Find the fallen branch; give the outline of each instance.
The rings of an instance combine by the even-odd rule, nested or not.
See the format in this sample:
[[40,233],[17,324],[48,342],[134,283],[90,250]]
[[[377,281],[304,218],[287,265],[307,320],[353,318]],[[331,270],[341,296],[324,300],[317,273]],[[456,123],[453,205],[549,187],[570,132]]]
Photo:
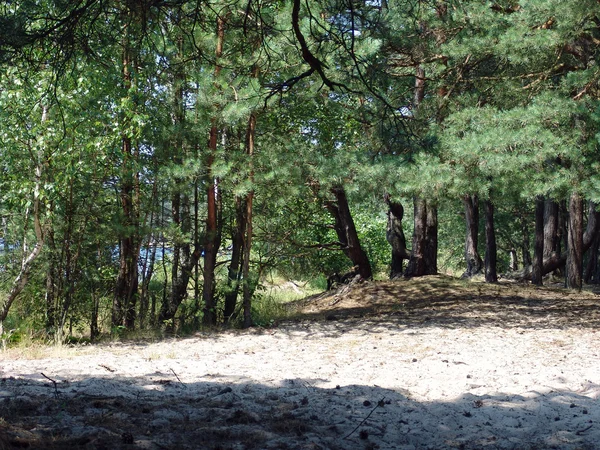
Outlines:
[[170,369],[171,371],[177,379],[181,385],[185,388],[187,388],[187,387],[181,380],[175,371],[171,368]]
[[353,434],[367,421],[377,408],[382,407],[383,407],[385,403],[384,402],[385,398],[386,397],[382,398],[370,412],[350,433],[343,438],[343,439],[347,439],[348,438]]
[[50,378],[43,373],[41,373],[42,376],[52,382],[54,386],[55,392],[55,397],[57,398],[59,397],[59,393],[57,387],[57,382],[54,380]]

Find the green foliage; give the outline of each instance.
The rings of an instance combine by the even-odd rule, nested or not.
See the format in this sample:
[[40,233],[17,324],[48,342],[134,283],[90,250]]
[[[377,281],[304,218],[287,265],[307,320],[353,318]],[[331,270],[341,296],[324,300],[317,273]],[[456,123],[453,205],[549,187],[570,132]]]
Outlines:
[[[112,1],[87,3],[83,10],[68,2],[9,2],[0,7],[0,110],[0,281],[6,294],[36,239],[35,198],[41,201],[38,217],[46,240],[27,285],[4,325],[16,333],[82,335],[95,321],[102,332],[111,333],[110,319],[124,238],[132,238],[140,269],[140,302],[143,288],[146,311],[137,303],[138,317],[148,328],[171,293],[173,278],[182,266],[174,252],[203,247],[207,193],[218,180],[222,242],[215,279],[219,313],[227,288],[227,271],[238,206],[254,193],[254,233],[249,276],[254,287],[265,283],[264,274],[274,269],[287,279],[309,280],[323,288],[327,274],[349,270],[350,263],[339,249],[329,213],[323,207],[333,186],[344,186],[360,239],[378,276],[386,276],[390,259],[383,193],[402,200],[405,207],[404,230],[410,247],[412,199],[415,194],[439,203],[440,270],[461,273],[465,229],[459,197],[473,193],[496,204],[501,271],[506,265],[508,251],[522,239],[520,218],[531,224],[530,201],[540,194],[560,201],[576,190],[592,200],[600,200],[598,45],[598,2],[533,0],[417,2],[410,0],[357,4],[312,0],[300,4],[298,29],[291,28],[292,2],[170,2],[138,6]],[[202,257],[172,326],[192,330],[201,320]],[[255,322],[267,326],[278,313],[279,303],[257,289],[254,305]],[[250,114],[257,119],[254,154],[248,155],[247,133]],[[415,68],[425,71],[423,100],[415,100]],[[216,58],[217,19],[224,20],[223,52]],[[152,273],[144,263],[155,244],[159,250]],[[206,146],[212,126],[218,130],[216,152]]]

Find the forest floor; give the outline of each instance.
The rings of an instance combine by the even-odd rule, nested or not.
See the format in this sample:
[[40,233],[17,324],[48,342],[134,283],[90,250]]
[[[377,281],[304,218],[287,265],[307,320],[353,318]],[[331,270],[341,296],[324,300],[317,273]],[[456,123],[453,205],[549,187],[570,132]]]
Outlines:
[[493,285],[428,276],[422,279],[365,283],[296,302],[296,317],[269,329],[203,332],[190,337],[149,342],[128,342],[44,349],[43,354],[12,349],[0,354],[0,449],[26,448],[33,449],[324,449],[597,449],[600,444],[600,297],[592,292],[578,293],[557,288],[505,283]]

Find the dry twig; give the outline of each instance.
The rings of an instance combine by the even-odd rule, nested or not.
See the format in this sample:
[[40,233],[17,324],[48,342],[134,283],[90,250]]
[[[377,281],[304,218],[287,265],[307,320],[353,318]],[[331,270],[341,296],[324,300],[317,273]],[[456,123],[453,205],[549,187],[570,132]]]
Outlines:
[[42,376],[52,382],[54,386],[55,392],[55,397],[58,398],[59,394],[59,392],[57,388],[57,382],[54,380],[50,378],[43,373],[41,373]]

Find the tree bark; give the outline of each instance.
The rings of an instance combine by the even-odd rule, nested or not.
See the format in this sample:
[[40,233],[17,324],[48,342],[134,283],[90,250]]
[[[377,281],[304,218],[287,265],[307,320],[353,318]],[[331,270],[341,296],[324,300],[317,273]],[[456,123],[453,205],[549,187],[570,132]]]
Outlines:
[[410,253],[406,247],[406,240],[402,226],[402,222],[404,210],[401,203],[393,202],[388,194],[385,194],[384,200],[388,206],[388,218],[386,232],[386,238],[392,249],[391,262],[390,279],[397,278],[403,274],[403,261],[410,259]]
[[427,211],[426,216],[426,224],[425,257],[425,275],[434,275],[438,273],[437,264],[438,242],[438,218],[437,207],[432,201],[426,201],[426,207]]
[[545,199],[544,218],[544,241],[543,245],[544,251],[544,258],[547,258],[556,253],[560,253],[559,219],[559,204],[551,199]]
[[543,266],[545,231],[544,221],[545,211],[545,203],[543,197],[537,197],[535,203],[535,233],[534,254],[534,258],[532,266],[532,283],[541,286],[543,283]]
[[246,229],[246,205],[242,197],[236,197],[236,207],[235,205],[236,216],[231,238],[232,242],[232,251],[231,260],[228,269],[228,290],[225,295],[223,317],[224,323],[228,323],[235,311],[239,291],[240,281],[242,277],[242,263],[244,248],[244,237]]
[[329,201],[325,203],[326,207],[334,217],[335,222],[334,227],[344,253],[352,262],[355,267],[356,265],[361,279],[368,279],[372,278],[372,269],[367,255],[361,247],[344,189],[338,185],[330,190],[335,197],[335,201]]
[[483,266],[483,262],[478,252],[479,215],[479,203],[477,195],[467,195],[463,197],[463,202],[465,209],[466,237],[465,242],[465,258],[467,267],[462,276],[464,278],[468,278],[481,273]]
[[573,289],[581,290],[582,286],[583,264],[584,242],[583,217],[583,199],[579,193],[575,192],[570,196],[569,207],[568,247],[567,252],[567,268],[566,287]]
[[413,202],[414,206],[414,226],[412,242],[412,249],[411,254],[405,274],[408,277],[415,277],[425,275],[425,270],[426,266],[425,261],[425,246],[427,222],[427,214],[426,201],[418,197],[415,197]]
[[[588,213],[588,222],[585,233],[583,233],[583,243],[582,247],[583,255],[592,246],[595,239],[600,232],[600,213],[596,212],[595,204],[590,201]],[[570,245],[566,244],[567,251],[560,253],[552,253],[549,257],[544,259],[543,270],[544,275],[564,267],[568,260],[568,249]],[[563,220],[570,226],[570,217]],[[559,231],[561,227],[560,225],[562,220],[559,214]],[[568,230],[567,232],[567,241],[569,241]]]
[[486,218],[485,222],[486,242],[485,265],[485,280],[489,283],[495,283],[498,281],[497,274],[497,249],[494,219],[494,205],[491,200],[485,200],[485,206]]
[[[244,247],[242,269],[243,289],[243,328],[252,327],[251,301],[254,290],[254,283],[250,276],[250,263],[251,249],[253,234],[253,209],[254,191],[252,188],[246,196],[245,202],[246,208],[245,220],[246,230],[244,241]],[[248,124],[246,138],[246,150],[250,167],[249,180],[252,186],[254,181],[253,162],[256,128],[256,114],[251,112]]]

